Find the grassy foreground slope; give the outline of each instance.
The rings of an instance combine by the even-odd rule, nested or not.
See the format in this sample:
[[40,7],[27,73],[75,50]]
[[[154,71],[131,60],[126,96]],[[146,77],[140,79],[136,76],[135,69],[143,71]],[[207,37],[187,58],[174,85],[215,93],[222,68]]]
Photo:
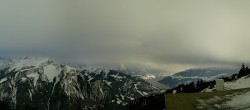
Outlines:
[[[211,92],[197,93],[188,93],[170,94],[165,94],[165,105],[167,110],[194,110],[198,108],[196,108],[197,100],[200,99],[206,99],[211,98],[216,96],[223,97],[227,95],[231,95],[232,94],[245,92],[250,91],[250,88],[245,88],[243,89],[228,90],[224,91]],[[224,99],[224,100],[217,102],[214,103],[221,103],[227,100],[228,99]]]

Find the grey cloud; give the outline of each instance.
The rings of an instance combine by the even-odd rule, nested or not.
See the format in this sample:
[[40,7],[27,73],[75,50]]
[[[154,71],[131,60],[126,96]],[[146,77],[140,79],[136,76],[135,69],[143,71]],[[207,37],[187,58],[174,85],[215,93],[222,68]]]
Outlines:
[[49,0],[37,1],[26,0],[24,1],[1,1],[0,6],[0,51],[4,56],[35,55],[42,55],[64,60],[69,60],[75,62],[90,64],[107,64],[120,63],[135,64],[147,66],[153,66],[150,68],[164,69],[173,68],[169,65],[177,65],[172,71],[177,71],[189,67],[194,67],[204,65],[237,65],[242,62],[250,62],[249,49],[250,31],[248,30],[250,26],[249,1],[201,1],[197,0],[187,1],[149,1],[145,0],[133,1],[114,1],[110,0],[106,1],[84,1],[76,0],[68,1],[64,0],[60,1],[47,1]]

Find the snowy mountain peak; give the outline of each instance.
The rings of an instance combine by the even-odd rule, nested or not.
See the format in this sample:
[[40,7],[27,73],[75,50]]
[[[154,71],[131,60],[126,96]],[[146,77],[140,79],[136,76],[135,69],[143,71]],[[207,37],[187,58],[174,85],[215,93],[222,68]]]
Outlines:
[[124,74],[119,71],[104,69],[97,68],[82,70],[68,66],[69,65],[59,64],[54,62],[48,58],[32,58],[28,58],[11,59],[0,68],[0,100],[7,101],[11,108],[22,107],[28,104],[31,104],[40,108],[44,110],[52,110],[60,108],[60,110],[77,109],[75,105],[79,105],[80,109],[101,109],[111,107],[112,110],[114,105],[115,107],[125,105],[133,99],[149,95],[160,93],[161,89],[156,88],[142,79],[133,77],[129,75]]
[[[54,78],[55,77],[59,75],[63,71],[66,75],[66,73],[70,73],[71,71],[75,71],[75,69],[71,67],[65,65],[61,65],[54,62],[48,58],[28,57],[25,57],[21,58],[8,60],[10,61],[6,63],[5,64],[2,68],[7,70],[7,72],[15,72],[12,74],[15,74],[15,80],[18,80],[24,77],[32,78],[35,86],[38,79],[42,80],[43,81],[47,81],[52,82]],[[6,74],[2,76],[2,78],[11,76],[10,74]],[[3,74],[5,73],[0,73]]]
[[29,57],[22,57],[24,58],[13,59],[9,60],[9,61],[6,66],[10,66],[11,67],[10,70],[20,70],[31,67],[35,66],[36,67],[46,62],[47,62],[51,61],[47,58],[43,58]]

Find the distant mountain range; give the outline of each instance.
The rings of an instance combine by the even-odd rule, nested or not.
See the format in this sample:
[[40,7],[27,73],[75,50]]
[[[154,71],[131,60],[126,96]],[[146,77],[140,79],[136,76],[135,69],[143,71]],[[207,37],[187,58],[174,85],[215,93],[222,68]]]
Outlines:
[[223,77],[224,76],[231,76],[233,74],[238,73],[239,69],[237,68],[200,68],[198,69],[191,69],[180,72],[177,73],[172,75],[168,76],[165,78],[159,81],[159,82],[167,85],[171,87],[172,88],[177,86],[181,84],[186,84],[191,82],[195,82],[199,79],[202,79],[206,81],[214,80],[214,79]]
[[93,110],[98,109],[120,109],[130,101],[140,97],[156,94],[163,92],[164,91],[153,86],[147,82],[139,78],[133,77],[116,70],[98,69],[78,69],[64,64],[60,64],[56,63],[48,58],[34,58],[26,57],[24,58],[14,59],[10,59],[0,58],[0,100],[7,102],[9,106],[13,109],[17,108],[21,110],[26,106],[34,107],[38,110],[58,110],[56,109],[64,110],[89,109]]
[[141,69],[139,68],[127,68],[123,70],[119,70],[124,73],[132,76],[135,77],[142,79],[148,82],[154,86],[159,88],[162,89],[168,89],[170,88],[166,85],[158,82],[167,76],[168,75],[167,73],[159,72],[159,69],[158,71],[156,70]]

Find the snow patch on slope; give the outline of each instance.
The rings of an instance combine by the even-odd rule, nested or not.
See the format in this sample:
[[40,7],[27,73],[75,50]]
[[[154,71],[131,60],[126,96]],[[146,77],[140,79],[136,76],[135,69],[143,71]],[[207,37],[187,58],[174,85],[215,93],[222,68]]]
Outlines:
[[241,77],[241,78],[235,81],[231,82],[229,82],[225,83],[225,86],[226,88],[235,89],[247,88],[250,87],[250,78],[245,76],[246,77]]
[[0,80],[0,84],[1,83],[7,80],[7,78],[4,78]]
[[125,78],[127,77],[125,77],[119,76],[119,73],[115,75],[110,75],[110,76],[118,79]]
[[113,82],[106,81],[108,80],[103,80],[107,85],[111,86],[111,83]]
[[52,81],[54,77],[58,76],[60,74],[60,70],[57,69],[56,66],[52,65],[47,65],[49,66],[45,66],[44,69],[44,74],[48,77],[49,81]]
[[26,81],[27,78],[23,77],[22,76],[21,81],[25,82],[23,81]]
[[39,78],[39,74],[38,73],[35,73],[27,75],[27,77],[34,78],[34,82],[33,83],[35,87],[37,82],[37,81]]
[[223,106],[233,107],[231,108],[236,109],[250,109],[250,100],[249,102],[250,96],[250,92],[245,93],[240,95],[237,95],[231,98],[232,99],[228,101],[223,104]]

